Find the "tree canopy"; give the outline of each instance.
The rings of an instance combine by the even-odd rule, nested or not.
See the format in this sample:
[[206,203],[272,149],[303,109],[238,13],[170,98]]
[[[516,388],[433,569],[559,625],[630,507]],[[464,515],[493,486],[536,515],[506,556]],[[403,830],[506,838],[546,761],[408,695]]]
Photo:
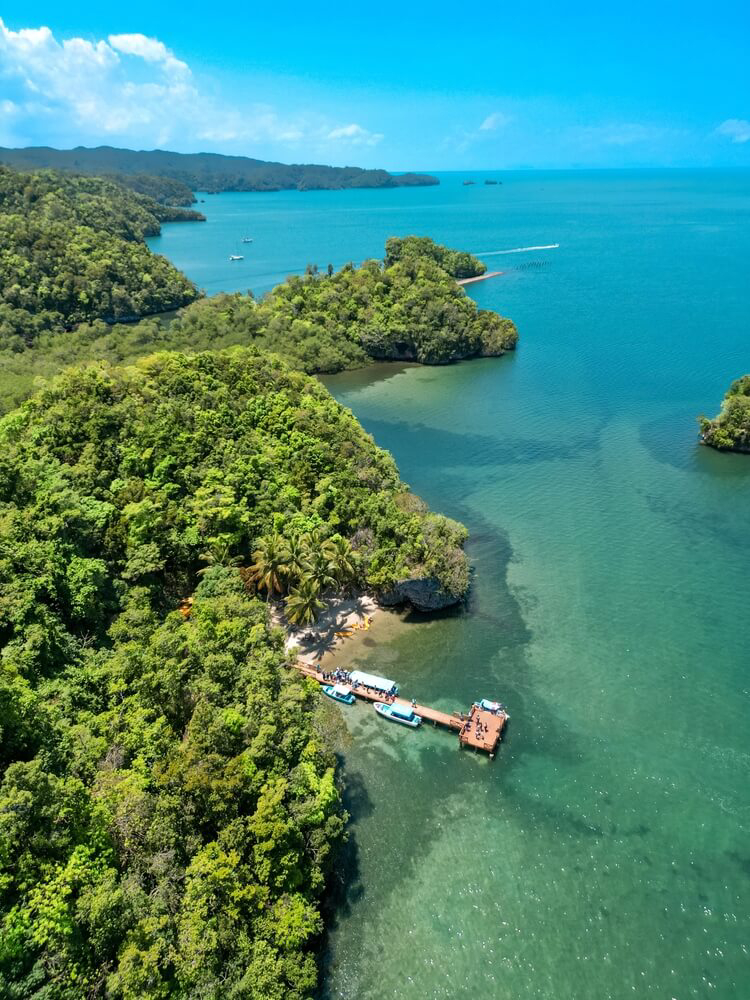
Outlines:
[[[36,377],[54,374],[67,364],[97,359],[118,363],[132,361],[156,350],[169,349],[192,352],[249,344],[281,355],[292,367],[312,374],[365,366],[375,359],[402,359],[435,365],[477,356],[498,355],[514,348],[519,337],[512,321],[493,312],[479,309],[439,261],[452,265],[453,253],[462,268],[464,256],[426,240],[418,240],[407,250],[380,262],[371,259],[358,268],[348,265],[328,276],[311,267],[304,276],[293,276],[258,302],[250,295],[221,294],[194,302],[168,323],[148,319],[131,326],[109,326],[100,322],[87,323],[70,333],[38,331],[30,348],[0,352],[0,411],[11,409],[30,394]],[[410,241],[387,241],[391,252],[394,244]]]
[[732,383],[724,398],[720,414],[715,419],[700,418],[702,440],[706,444],[721,450],[730,450],[750,452],[750,375],[744,375]]
[[412,259],[428,258],[434,261],[445,271],[456,279],[462,279],[480,276],[486,272],[486,265],[470,253],[457,251],[435,242],[429,237],[408,236],[404,238],[393,237],[387,240],[385,262],[388,267],[400,261]]
[[394,464],[318,381],[250,348],[196,355],[157,354],[120,369],[101,363],[70,369],[0,422],[0,728],[0,994],[18,1000],[197,997],[294,1000],[312,995],[317,975],[313,944],[322,927],[318,903],[344,822],[334,779],[334,761],[316,716],[319,700],[310,683],[286,668],[281,634],[269,627],[267,592],[288,591],[288,610],[302,622],[314,614],[320,589],[351,584],[385,590],[403,576],[430,575],[459,598],[468,583],[462,526],[426,511],[401,482]]
[[161,204],[149,197],[126,189],[111,180],[46,172],[26,174],[0,167],[0,346],[19,351],[43,330],[64,330],[97,318],[108,320],[136,319],[147,314],[176,308],[194,300],[199,295],[193,284],[163,257],[150,253],[143,237],[158,233],[161,221],[201,219],[200,214]]

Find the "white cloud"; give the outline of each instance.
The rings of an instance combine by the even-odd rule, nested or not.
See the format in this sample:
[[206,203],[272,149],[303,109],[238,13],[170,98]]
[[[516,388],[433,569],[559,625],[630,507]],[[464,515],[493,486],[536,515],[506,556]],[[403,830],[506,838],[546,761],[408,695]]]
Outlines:
[[332,140],[345,141],[352,145],[360,145],[375,146],[384,138],[383,134],[372,132],[355,123],[334,128],[328,132],[326,138]]
[[241,108],[223,105],[202,91],[188,64],[181,60],[160,40],[140,33],[110,34],[107,39],[89,40],[80,37],[58,40],[48,27],[12,31],[0,20],[0,118],[7,123],[2,135],[3,145],[20,145],[43,143],[62,145],[117,141],[142,147],[174,145],[184,148],[197,142],[244,144],[243,152],[256,143],[291,145],[302,142],[324,154],[334,145],[375,146],[384,137],[357,124],[337,126],[318,112],[281,114],[275,108],[257,101]]
[[716,132],[721,135],[730,138],[733,143],[744,143],[750,141],[750,121],[741,119],[728,119],[723,122],[717,127]]
[[186,63],[175,58],[173,54],[161,41],[138,33],[130,34],[108,35],[108,41],[111,47],[121,53],[138,57],[149,63],[160,63],[169,74],[189,74],[190,70]]
[[479,131],[494,131],[504,127],[512,121],[512,117],[500,111],[493,113],[486,117],[479,127]]

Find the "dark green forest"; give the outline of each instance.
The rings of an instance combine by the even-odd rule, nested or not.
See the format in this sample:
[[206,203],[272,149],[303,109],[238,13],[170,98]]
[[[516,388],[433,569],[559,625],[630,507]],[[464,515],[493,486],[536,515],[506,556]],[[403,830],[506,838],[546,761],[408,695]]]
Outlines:
[[308,581],[287,599],[305,604],[305,587],[350,585],[386,588],[404,575],[433,575],[459,596],[468,583],[462,526],[428,512],[400,481],[393,462],[316,380],[250,348],[196,355],[160,354],[120,369],[97,363],[68,371],[0,422],[0,598],[2,773],[0,788],[0,996],[22,999],[199,997],[286,1000],[310,996],[316,984],[315,942],[321,931],[320,900],[344,823],[315,685],[286,668],[281,634],[268,626],[269,564],[273,546],[284,548],[284,575],[302,539],[312,539],[329,567],[299,565]]
[[457,280],[483,275],[486,271],[486,265],[470,253],[453,250],[435,242],[428,237],[409,236],[404,238],[392,237],[386,241],[385,266],[389,267],[401,261],[431,259],[441,268]]
[[732,383],[724,398],[720,414],[711,420],[705,417],[700,418],[702,440],[705,444],[721,450],[732,450],[750,453],[750,375],[744,375]]
[[111,321],[130,319],[183,306],[199,295],[193,284],[163,257],[150,253],[143,237],[158,234],[162,221],[201,220],[200,213],[165,205],[107,179],[46,172],[26,174],[0,167],[0,347],[18,351],[46,330],[67,330],[78,324],[100,318]]
[[[16,1000],[177,999],[297,1000],[312,997],[317,987],[322,901],[347,824],[338,791],[331,722],[314,684],[292,670],[269,611],[283,605],[288,621],[308,624],[332,595],[366,590],[391,601],[402,581],[426,581],[437,606],[460,602],[470,586],[464,526],[430,511],[400,480],[395,463],[309,373],[355,368],[385,357],[439,363],[512,350],[518,337],[513,322],[477,308],[455,279],[484,272],[481,261],[419,237],[389,240],[383,260],[290,278],[260,300],[241,294],[204,298],[184,276],[143,243],[165,221],[201,218],[181,207],[192,195],[179,179],[142,175],[100,177],[0,169],[0,411],[0,565],[0,997]],[[115,321],[164,310],[171,314],[126,324]]]
[[428,175],[411,173],[395,175],[384,170],[307,164],[284,164],[245,157],[208,153],[184,154],[161,150],[139,151],[102,146],[94,148],[77,147],[71,150],[58,150],[48,147],[31,147],[19,149],[0,148],[0,162],[19,169],[32,170],[51,168],[83,174],[127,175],[140,174],[171,178],[192,191],[215,193],[223,191],[261,191],[363,188],[389,188],[405,186],[429,186],[439,184],[438,178]]
[[498,355],[514,348],[519,337],[514,324],[496,313],[479,309],[455,282],[455,271],[482,273],[484,265],[470,255],[456,252],[425,239],[409,238],[387,242],[385,263],[372,260],[355,269],[351,264],[330,275],[309,267],[307,275],[291,277],[258,302],[250,295],[222,294],[194,302],[169,322],[146,320],[131,326],[86,323],[71,332],[39,332],[28,348],[17,337],[11,348],[0,352],[0,413],[17,405],[33,391],[36,378],[54,374],[67,364],[95,359],[126,363],[156,350],[198,351],[250,344],[281,355],[292,367],[309,373],[332,372],[364,366],[374,359],[399,359],[437,365],[475,356]]

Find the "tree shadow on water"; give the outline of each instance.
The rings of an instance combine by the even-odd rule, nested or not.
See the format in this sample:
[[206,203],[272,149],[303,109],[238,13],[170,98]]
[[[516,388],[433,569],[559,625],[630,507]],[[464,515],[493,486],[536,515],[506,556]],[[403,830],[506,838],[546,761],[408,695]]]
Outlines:
[[353,907],[363,899],[365,890],[361,875],[360,856],[356,833],[358,822],[372,814],[373,804],[361,773],[344,769],[342,758],[337,754],[342,804],[349,815],[346,837],[336,850],[328,888],[321,902],[321,912],[325,926],[325,932],[321,939],[316,959],[319,967],[320,983],[316,996],[320,1000],[330,997],[327,985],[330,981],[330,969],[333,958],[330,947],[330,934],[337,929],[341,921],[349,916]]

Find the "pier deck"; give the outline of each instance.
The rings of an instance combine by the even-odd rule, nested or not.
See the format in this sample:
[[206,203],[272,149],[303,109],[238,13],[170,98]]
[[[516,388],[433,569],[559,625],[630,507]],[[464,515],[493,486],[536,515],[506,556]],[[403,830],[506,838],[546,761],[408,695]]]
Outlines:
[[[473,705],[468,713],[453,712],[448,713],[399,697],[387,697],[379,690],[360,685],[352,688],[352,693],[360,699],[375,702],[395,703],[412,710],[424,720],[458,733],[460,746],[483,751],[493,757],[500,741],[508,717],[504,715],[496,715]],[[311,665],[298,661],[295,665],[300,672],[321,684],[334,683],[325,678],[322,671]]]

